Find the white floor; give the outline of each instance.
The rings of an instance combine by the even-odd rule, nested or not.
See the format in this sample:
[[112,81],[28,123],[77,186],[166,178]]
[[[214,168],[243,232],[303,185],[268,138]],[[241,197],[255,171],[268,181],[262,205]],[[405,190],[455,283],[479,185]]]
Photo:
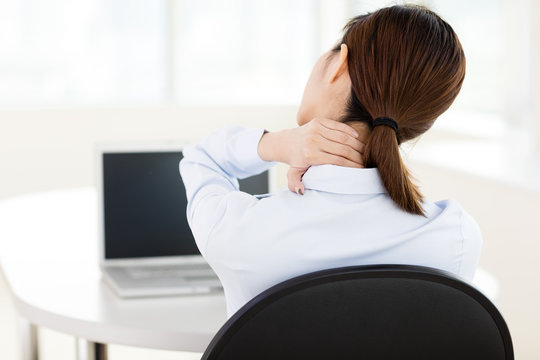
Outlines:
[[[17,319],[14,307],[11,302],[5,280],[0,273],[0,359],[5,360],[15,360],[19,359],[19,345],[17,335]],[[39,341],[40,359],[47,360],[71,360],[75,359],[75,340],[71,336],[47,329],[39,329]],[[115,345],[109,345],[109,360],[121,360],[125,359],[136,360],[148,359],[157,360],[199,360],[202,354],[194,353],[167,351],[131,347]]]

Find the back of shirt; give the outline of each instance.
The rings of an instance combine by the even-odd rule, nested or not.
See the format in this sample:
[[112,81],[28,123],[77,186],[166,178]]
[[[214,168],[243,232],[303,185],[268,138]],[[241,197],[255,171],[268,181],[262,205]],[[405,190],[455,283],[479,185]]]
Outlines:
[[236,309],[265,289],[280,282],[299,275],[318,270],[345,266],[375,264],[406,264],[428,266],[448,271],[472,281],[480,253],[481,237],[476,222],[454,201],[428,202],[424,204],[427,217],[411,215],[398,209],[386,194],[362,195],[335,194],[308,189],[303,197],[286,190],[261,200],[240,219],[235,227],[217,227],[215,239],[210,241],[206,257],[220,276],[226,290],[236,295],[227,298],[235,303],[230,305]]
[[[188,208],[188,218],[201,252],[220,278],[224,287],[229,316],[253,297],[273,285],[296,276],[318,270],[346,266],[376,264],[407,264],[433,267],[451,272],[470,281],[474,275],[480,254],[481,234],[474,220],[454,201],[424,202],[425,216],[413,215],[400,210],[388,196],[380,179],[377,169],[357,169],[330,165],[312,166],[302,178],[306,189],[304,196],[285,190],[260,200],[234,189],[226,191],[217,187],[230,186],[235,166],[245,172],[247,160],[230,161],[234,156],[225,154],[230,145],[213,152],[212,145],[218,141],[210,136],[210,143],[201,148],[204,154],[184,152],[184,158],[194,162],[195,155],[208,156],[214,153],[229,160],[212,159],[226,175],[229,185],[212,178],[203,181],[206,185],[193,193],[192,197],[204,199],[192,209]],[[250,141],[237,136],[235,156],[239,154],[239,146]],[[253,150],[253,140],[250,148],[243,149],[248,154]],[[206,169],[210,162],[201,161]],[[187,172],[183,168],[184,183]]]

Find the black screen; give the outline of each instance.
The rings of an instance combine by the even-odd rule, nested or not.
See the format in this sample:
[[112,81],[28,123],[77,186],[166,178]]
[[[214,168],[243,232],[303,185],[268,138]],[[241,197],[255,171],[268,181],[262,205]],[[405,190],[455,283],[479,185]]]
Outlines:
[[[111,153],[103,154],[103,180],[105,243],[105,259],[112,259],[188,255],[200,255],[186,219],[186,207],[187,203],[184,186],[177,167],[182,157],[182,152],[142,152],[140,153]],[[240,190],[254,194],[268,193],[268,171],[259,175],[240,181]]]

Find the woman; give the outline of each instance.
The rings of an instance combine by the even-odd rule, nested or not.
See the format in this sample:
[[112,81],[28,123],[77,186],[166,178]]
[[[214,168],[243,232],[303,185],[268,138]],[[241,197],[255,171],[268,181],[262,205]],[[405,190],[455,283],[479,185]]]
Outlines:
[[[401,160],[398,145],[415,138],[429,129],[437,117],[451,105],[460,90],[465,75],[465,59],[459,40],[450,26],[429,10],[414,6],[394,6],[352,19],[346,26],[343,38],[338,45],[318,60],[307,84],[297,118],[298,128],[271,133],[259,129],[225,128],[211,135],[194,146],[186,149],[180,167],[188,198],[187,217],[200,250],[219,276],[224,287],[229,316],[257,294],[275,284],[298,275],[322,269],[364,264],[411,264],[440,268],[471,280],[478,262],[482,239],[476,222],[453,200],[430,202],[424,199]],[[269,169],[276,160],[290,165],[289,187],[299,193],[284,190],[260,200],[238,190],[237,178],[244,178]]]

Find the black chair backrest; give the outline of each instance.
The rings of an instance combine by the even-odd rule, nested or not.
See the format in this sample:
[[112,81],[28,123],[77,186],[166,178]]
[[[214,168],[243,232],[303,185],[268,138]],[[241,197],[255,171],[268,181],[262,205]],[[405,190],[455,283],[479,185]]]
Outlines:
[[425,267],[398,265],[377,265],[348,267],[314,272],[285,281],[263,292],[248,303],[229,319],[216,335],[203,355],[202,360],[229,359],[277,360],[290,359],[366,359],[493,360],[514,358],[512,343],[507,325],[498,310],[483,294],[467,283],[446,272]]

